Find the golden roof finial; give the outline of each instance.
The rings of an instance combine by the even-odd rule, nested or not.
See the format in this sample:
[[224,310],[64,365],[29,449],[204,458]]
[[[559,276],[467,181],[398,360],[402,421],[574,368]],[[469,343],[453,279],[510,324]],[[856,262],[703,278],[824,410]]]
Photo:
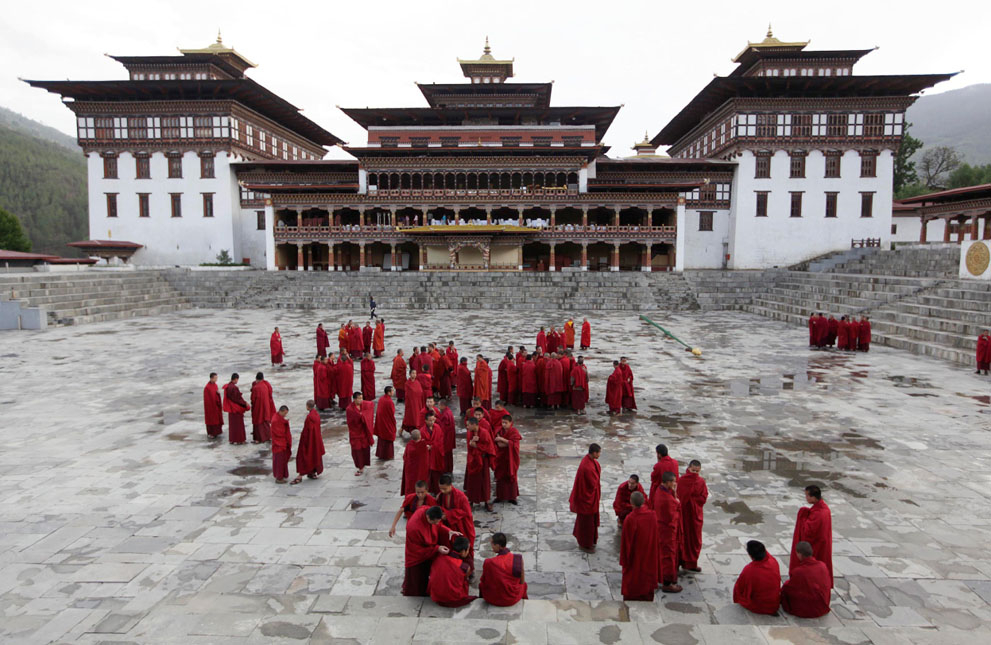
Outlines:
[[489,43],[489,39],[487,35],[485,38],[485,45],[483,49],[483,54],[491,54],[491,49]]
[[773,35],[771,23],[769,21],[766,37],[769,38],[773,38]]
[[217,40],[215,41],[219,44],[222,44],[221,30],[218,28]]

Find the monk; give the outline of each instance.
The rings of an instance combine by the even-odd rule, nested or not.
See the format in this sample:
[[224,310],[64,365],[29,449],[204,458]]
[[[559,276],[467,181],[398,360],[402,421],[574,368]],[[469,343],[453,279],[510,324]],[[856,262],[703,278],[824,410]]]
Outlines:
[[325,359],[317,355],[314,360],[312,368],[314,396],[315,404],[318,410],[326,410],[329,406],[329,392],[327,388],[327,381],[324,369]]
[[379,439],[376,443],[376,458],[382,460],[394,460],[394,445],[397,429],[395,416],[396,410],[392,397],[394,389],[392,386],[386,386],[382,397],[380,397],[376,405],[374,424],[374,435]]
[[417,373],[415,369],[411,369],[409,378],[406,382],[406,398],[404,406],[404,415],[401,424],[402,431],[409,431],[418,427],[420,422],[420,415],[422,408],[423,394],[419,383],[417,379]]
[[396,513],[388,534],[390,538],[394,537],[399,519],[403,517],[408,520],[421,507],[429,507],[437,505],[435,498],[428,493],[427,488],[427,483],[424,481],[418,481],[415,485],[415,492],[406,495]]
[[449,474],[443,474],[440,479],[440,492],[437,496],[438,503],[444,511],[444,522],[449,529],[462,535],[468,539],[470,547],[467,560],[474,570],[474,543],[476,537],[472,510],[472,506],[464,492],[457,489],[453,485],[453,477]]
[[330,352],[328,357],[323,363],[323,376],[325,384],[325,389],[328,393],[327,400],[327,408],[333,408],[335,405],[335,398],[339,397],[338,378],[338,374],[340,366],[334,353]]
[[434,389],[436,390],[440,397],[445,399],[450,397],[452,392],[451,385],[450,372],[446,354],[439,353],[433,364],[432,381]]
[[506,547],[507,541],[505,534],[497,531],[490,539],[490,547],[496,556],[484,560],[482,574],[479,584],[479,591],[482,598],[491,605],[503,607],[513,606],[523,599],[528,599],[524,569],[523,556],[519,554],[514,554]]
[[623,394],[622,407],[627,411],[632,411],[637,409],[633,383],[633,374],[626,357],[621,357],[620,362],[620,368],[623,373]]
[[587,370],[584,364],[584,358],[579,356],[575,365],[571,369],[569,377],[570,395],[570,400],[571,408],[581,415],[586,415],[586,406],[589,399],[588,378]]
[[501,400],[497,400],[494,404],[492,409],[488,411],[487,416],[490,427],[490,431],[494,437],[496,432],[501,426],[501,421],[503,417],[510,414],[505,408],[505,403]]
[[511,349],[503,357],[498,367],[497,374],[497,386],[499,398],[504,401],[509,401],[511,395],[512,389],[508,372],[508,365],[512,364],[515,372],[515,361]]
[[837,339],[838,331],[838,322],[833,315],[829,315],[827,322],[826,346],[833,347]]
[[270,418],[271,428],[273,476],[278,484],[286,483],[289,476],[288,464],[292,454],[292,438],[289,423],[287,419],[289,408],[284,405]]
[[789,571],[798,565],[799,561],[796,549],[798,542],[804,541],[811,544],[814,557],[824,564],[829,572],[831,589],[833,585],[832,547],[831,512],[827,504],[823,501],[820,486],[810,485],[805,488],[806,502],[812,505],[808,508],[803,507],[799,510],[793,537],[793,543],[789,567]]
[[217,373],[211,372],[209,376],[209,381],[205,386],[203,391],[204,409],[204,416],[207,434],[209,438],[213,439],[221,435],[223,426],[223,414],[224,408],[222,402],[220,393],[217,385],[218,377]]
[[816,328],[816,343],[819,348],[823,348],[827,345],[829,329],[828,324],[828,320],[822,312],[817,313]]
[[854,316],[850,316],[848,320],[848,344],[847,349],[850,351],[857,351],[859,343],[859,331],[860,327],[859,323]]
[[680,472],[680,467],[677,461],[670,457],[668,453],[668,447],[664,444],[658,444],[655,448],[655,452],[657,460],[652,471],[651,476],[650,499],[653,499],[658,489],[661,485],[663,472],[673,472],[677,480]]
[[577,514],[573,534],[581,551],[594,554],[598,537],[599,515],[599,505],[601,494],[601,485],[600,481],[601,467],[598,461],[601,451],[601,447],[594,443],[589,446],[587,455],[582,459],[575,477],[569,501],[570,512]]
[[454,341],[450,340],[446,349],[445,354],[450,377],[452,382],[452,387],[456,387],[455,373],[459,363],[459,355],[454,345]]
[[659,534],[659,549],[658,572],[662,585],[662,591],[666,593],[679,593],[683,589],[678,583],[679,553],[681,542],[681,527],[682,523],[680,503],[676,495],[677,477],[673,472],[663,472],[660,485],[656,494],[651,496],[651,502],[658,526]]
[[444,465],[443,472],[448,473],[452,473],[454,469],[453,453],[456,447],[456,427],[454,417],[445,400],[442,399],[436,402],[437,411],[437,419],[435,425],[444,436],[445,445],[444,456]]
[[496,452],[494,463],[494,471],[496,482],[496,491],[495,498],[496,502],[506,501],[514,505],[518,504],[519,491],[517,478],[520,462],[520,449],[521,435],[513,424],[513,417],[507,413],[501,419],[494,437]]
[[575,329],[573,319],[570,319],[565,323],[563,332],[564,338],[564,345],[566,349],[573,349],[575,342]]
[[356,323],[350,322],[348,348],[352,360],[359,359],[363,353],[364,349],[364,343],[361,329]]
[[419,371],[416,378],[420,386],[421,393],[420,402],[421,411],[426,405],[426,400],[433,396],[433,383],[431,374],[427,370],[431,368],[432,362],[421,361],[421,366],[424,371]]
[[491,461],[496,453],[495,445],[488,424],[482,425],[475,419],[469,419],[467,425],[468,434],[467,438],[468,450],[464,484],[464,489],[469,501],[473,503],[483,503],[487,511],[492,512],[493,508],[490,502],[491,490]]
[[705,480],[700,476],[701,464],[700,460],[691,460],[685,474],[677,480],[677,496],[681,504],[682,523],[681,566],[688,571],[701,572],[698,562],[702,545],[703,509],[708,497],[708,490]]
[[428,590],[431,599],[440,606],[456,608],[464,606],[475,600],[477,596],[469,595],[469,580],[473,567],[466,561],[469,551],[469,544],[467,539],[461,535],[452,539],[449,553],[435,557],[431,566]]
[[419,430],[415,429],[411,432],[410,440],[406,443],[403,456],[403,467],[400,491],[401,496],[414,492],[416,482],[428,480],[429,475],[428,452],[428,442],[421,434]]
[[531,356],[524,356],[523,361],[519,366],[518,371],[520,377],[521,401],[524,408],[531,408],[536,407],[538,391],[537,383],[536,366]]
[[384,340],[385,336],[385,321],[380,319],[376,321],[373,335],[372,348],[375,358],[378,358],[382,356],[385,350]]
[[563,370],[556,354],[552,352],[545,366],[545,384],[544,388],[547,399],[547,407],[554,409],[560,408],[561,402],[561,393],[564,388]]
[[433,410],[429,410],[425,413],[423,425],[420,429],[421,433],[428,440],[428,491],[435,496],[439,491],[439,477],[447,471],[444,470],[445,464],[446,438],[444,432],[436,423],[436,414]]
[[375,364],[369,352],[365,351],[360,366],[360,375],[361,391],[366,402],[373,400],[375,393]]
[[810,312],[810,315],[807,324],[809,332],[809,347],[813,347],[817,345],[817,322],[815,312]]
[[618,361],[613,361],[614,370],[607,380],[605,401],[608,407],[608,413],[611,415],[620,414],[623,401],[623,382],[624,376]]
[[245,443],[246,437],[244,422],[244,412],[251,410],[250,406],[243,398],[237,385],[239,378],[239,374],[233,373],[229,383],[224,386],[223,410],[228,412],[229,442],[235,445],[241,445]]
[[976,373],[979,374],[983,371],[985,375],[988,375],[991,364],[991,335],[988,330],[983,330],[978,337],[976,347],[976,362],[977,368]]
[[858,345],[859,351],[865,352],[869,352],[869,350],[871,339],[871,324],[867,316],[862,316],[859,324]]
[[350,325],[342,324],[338,333],[339,353],[342,357],[348,351],[350,335]]
[[536,347],[541,349],[544,353],[548,351],[547,338],[545,331],[545,329],[542,325],[536,337]]
[[474,377],[474,396],[478,397],[482,402],[482,406],[487,409],[491,408],[492,376],[492,371],[488,364],[488,361],[479,354],[476,358],[476,363]]
[[790,614],[805,618],[818,618],[830,612],[831,588],[831,575],[825,565],[814,557],[812,547],[808,542],[802,541],[795,546],[799,562],[789,570],[789,578],[782,587],[780,593],[781,607]]
[[253,430],[252,431],[252,444],[270,442],[271,434],[271,419],[275,412],[272,386],[265,380],[262,372],[257,372],[255,381],[252,385],[250,394]]
[[419,349],[417,346],[413,346],[411,357],[409,361],[409,370],[415,370],[420,371],[421,364],[421,358],[419,353]]
[[270,348],[271,360],[273,367],[277,365],[283,365],[284,352],[279,327],[275,327],[270,339]]
[[341,410],[346,410],[351,401],[353,393],[354,367],[353,360],[346,354],[342,354],[337,369],[337,384],[339,400],[339,406]]
[[403,355],[403,349],[398,349],[392,365],[391,379],[396,392],[397,400],[402,403],[405,399],[405,390],[407,365]]
[[354,392],[351,405],[346,409],[346,421],[348,427],[352,458],[356,468],[355,476],[360,476],[363,472],[364,468],[370,465],[370,449],[374,442],[373,430],[374,424],[374,411],[372,402],[363,400],[362,392]]
[[290,484],[295,485],[300,483],[304,475],[311,479],[317,479],[323,471],[323,457],[325,450],[321,432],[320,419],[313,400],[308,400],[306,406],[308,411],[297,448],[296,463],[297,476]]
[[371,353],[373,331],[370,322],[366,322],[365,326],[362,330],[362,353]]
[[546,406],[546,385],[545,368],[547,361],[545,356],[543,350],[538,348],[534,359],[537,384],[537,395],[538,405],[542,407]]
[[837,324],[837,330],[836,343],[837,349],[845,351],[847,348],[848,340],[848,325],[846,316],[841,316]]
[[620,564],[622,568],[622,584],[621,589],[624,600],[653,602],[654,592],[658,584],[658,526],[653,512],[646,506],[644,494],[641,489],[630,494],[631,510],[622,522],[622,534],[620,552]]
[[474,389],[471,372],[468,367],[466,357],[461,357],[455,372],[455,384],[458,395],[461,413],[467,412],[470,408],[471,399],[474,394]]
[[613,504],[613,508],[616,515],[619,526],[622,527],[625,519],[633,509],[630,499],[633,493],[640,492],[646,500],[646,494],[639,480],[639,476],[635,474],[631,474],[628,480],[624,482],[618,487]]
[[550,354],[556,354],[560,346],[560,339],[555,327],[552,326],[546,336],[546,352]]
[[778,561],[767,552],[763,543],[751,539],[746,546],[752,561],[746,565],[735,583],[733,593],[733,601],[756,614],[776,615],[780,604],[780,592],[781,580]]
[[581,328],[580,349],[585,350],[590,348],[591,338],[591,330],[589,321],[585,317]]
[[420,346],[419,351],[419,366],[417,369],[418,373],[422,375],[425,374],[432,375],[433,365],[434,360],[427,350],[427,346]]
[[322,323],[318,323],[316,330],[316,338],[317,356],[321,357],[325,357],[329,344],[329,338],[327,333],[324,329]]
[[429,507],[424,506],[419,508],[407,522],[405,546],[405,573],[401,591],[404,596],[427,596],[430,571],[432,561],[435,556],[448,554],[449,549],[438,544],[440,524],[444,516],[443,509],[437,506]]

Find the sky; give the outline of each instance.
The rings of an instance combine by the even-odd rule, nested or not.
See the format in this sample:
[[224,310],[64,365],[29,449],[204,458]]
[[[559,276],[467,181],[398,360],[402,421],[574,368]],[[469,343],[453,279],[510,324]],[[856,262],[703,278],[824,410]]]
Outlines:
[[[30,87],[17,79],[109,80],[127,78],[124,68],[105,55],[170,55],[178,48],[200,48],[214,42],[219,28],[225,43],[258,65],[249,76],[303,110],[303,114],[350,144],[363,145],[366,132],[336,108],[426,106],[414,82],[463,82],[457,58],[478,58],[487,35],[496,58],[515,58],[515,82],[553,82],[552,105],[623,106],[605,138],[613,156],[626,156],[634,142],[657,133],[715,75],[727,75],[734,67],[731,60],[751,41],[762,41],[770,22],[776,37],[784,41],[812,40],[808,49],[877,49],[856,65],[855,74],[963,73],[929,91],[938,92],[991,81],[991,58],[986,51],[986,31],[991,22],[991,1],[944,0],[940,3],[831,0],[827,2],[711,0],[687,2],[607,0],[456,2],[436,0],[318,1],[124,1],[25,2],[5,7],[0,30],[0,105],[75,136],[74,117],[57,96]],[[347,158],[343,151],[331,150],[327,158]]]

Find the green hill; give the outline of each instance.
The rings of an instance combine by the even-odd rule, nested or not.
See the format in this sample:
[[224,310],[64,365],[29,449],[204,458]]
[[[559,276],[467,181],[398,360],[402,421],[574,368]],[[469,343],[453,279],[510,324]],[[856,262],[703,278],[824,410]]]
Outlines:
[[974,164],[986,164],[991,162],[991,84],[976,84],[959,89],[920,97],[907,111],[906,118],[912,125],[911,134],[924,142],[925,147],[917,155],[917,159],[926,148],[938,146],[949,146],[955,148],[967,163]]
[[87,193],[87,175],[85,158],[72,137],[0,107],[0,206],[19,218],[33,245],[33,251],[71,256],[76,255],[65,243],[88,238]]

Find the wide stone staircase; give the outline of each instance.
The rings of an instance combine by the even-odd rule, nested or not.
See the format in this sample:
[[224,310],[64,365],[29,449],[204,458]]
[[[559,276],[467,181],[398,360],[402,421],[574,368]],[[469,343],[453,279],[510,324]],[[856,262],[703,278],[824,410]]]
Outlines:
[[62,326],[159,314],[189,308],[189,303],[163,277],[159,271],[129,271],[92,270],[79,272],[57,273],[18,273],[0,274],[0,298],[7,300],[19,300],[24,306],[44,308],[49,326]]
[[957,277],[960,258],[960,246],[953,244],[945,245],[929,245],[903,246],[893,250],[873,250],[874,252],[864,253],[824,270],[844,274],[866,274],[911,277],[925,277],[946,278]]

